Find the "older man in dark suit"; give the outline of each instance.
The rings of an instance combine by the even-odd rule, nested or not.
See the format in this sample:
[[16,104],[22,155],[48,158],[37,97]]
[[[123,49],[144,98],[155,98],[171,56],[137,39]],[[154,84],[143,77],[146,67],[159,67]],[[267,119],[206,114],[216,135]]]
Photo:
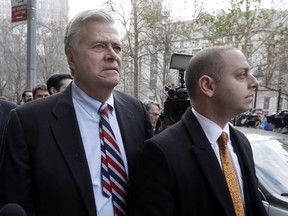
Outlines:
[[66,90],[60,93],[22,105],[12,112],[4,136],[2,150],[0,156],[2,160],[0,166],[0,200],[5,203],[12,202],[20,204],[26,211],[28,215],[49,216],[53,215],[86,216],[101,216],[126,215],[129,209],[129,186],[133,184],[133,179],[138,151],[146,139],[152,137],[152,129],[146,109],[139,100],[113,89],[119,83],[122,63],[121,56],[121,42],[113,18],[106,12],[102,10],[88,10],[80,13],[67,24],[65,39],[65,49],[67,60],[73,76],[73,80]]

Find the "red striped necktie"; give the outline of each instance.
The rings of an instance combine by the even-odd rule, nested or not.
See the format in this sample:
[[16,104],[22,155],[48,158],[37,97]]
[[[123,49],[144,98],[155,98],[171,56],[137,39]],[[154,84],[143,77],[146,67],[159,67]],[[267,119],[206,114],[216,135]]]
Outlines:
[[128,182],[124,164],[122,158],[119,147],[117,144],[115,136],[109,123],[108,110],[108,105],[104,102],[99,109],[100,115],[100,121],[99,126],[100,132],[101,154],[101,160],[102,188],[104,196],[108,198],[112,195],[112,198],[114,213],[115,216],[123,216],[127,214],[127,200]]

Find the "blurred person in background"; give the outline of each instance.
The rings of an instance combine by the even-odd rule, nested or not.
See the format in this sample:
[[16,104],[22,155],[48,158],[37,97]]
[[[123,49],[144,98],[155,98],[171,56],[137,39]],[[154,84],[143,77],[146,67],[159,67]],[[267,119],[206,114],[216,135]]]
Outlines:
[[1,100],[7,101],[9,99],[5,96],[2,96],[1,94],[0,99]]
[[46,85],[47,83],[47,88],[50,95],[51,95],[64,91],[71,82],[73,79],[71,75],[69,74],[52,74],[47,80]]
[[35,86],[32,90],[33,100],[36,100],[41,99],[45,97],[49,96],[49,94],[46,84],[39,84]]
[[33,100],[33,97],[32,90],[27,89],[23,91],[22,95],[22,99],[21,100],[22,104],[25,103],[26,103]]
[[152,125],[153,130],[155,130],[158,119],[159,119],[161,107],[160,108],[160,104],[154,101],[149,100],[145,100],[144,102],[143,100],[143,103],[148,113],[150,121]]
[[243,114],[243,119],[242,117],[241,122],[239,126],[243,126],[251,128],[256,128],[261,129],[261,125],[264,117],[263,110],[259,108],[253,108],[255,109],[251,109],[247,114]]

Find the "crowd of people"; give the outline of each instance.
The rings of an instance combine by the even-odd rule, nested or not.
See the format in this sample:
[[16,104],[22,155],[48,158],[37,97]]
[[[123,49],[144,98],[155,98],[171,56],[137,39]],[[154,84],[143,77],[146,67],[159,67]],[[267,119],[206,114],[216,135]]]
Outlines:
[[[65,90],[70,83],[73,79],[71,75],[70,74],[66,74],[62,73],[64,74],[54,74],[52,75],[48,78],[46,83],[38,84],[31,90],[26,88],[23,92],[21,96],[21,103],[20,105],[35,100],[43,98],[48,96],[62,91]],[[9,113],[12,109],[17,107],[18,105],[18,104],[7,101],[9,99],[6,97],[1,95],[0,100],[0,143],[2,139],[2,134],[4,130],[4,126],[6,122]]]
[[47,80],[46,83],[41,83],[36,85],[33,89],[29,90],[30,89],[25,89],[22,94],[21,103],[22,104],[26,103],[30,101],[39,99],[64,91],[73,79],[73,78],[70,74],[64,73],[59,73],[51,75]]
[[250,67],[245,56],[239,49],[228,46],[217,46],[203,49],[191,58],[185,74],[187,89],[191,105],[178,122],[158,134],[153,133],[161,111],[160,105],[152,101],[143,102],[114,89],[120,83],[122,64],[122,47],[116,24],[112,16],[102,9],[82,11],[71,19],[66,27],[64,42],[67,61],[73,78],[64,85],[57,85],[52,81],[47,82],[46,88],[36,87],[30,92],[23,93],[23,104],[16,107],[9,107],[10,112],[6,120],[0,150],[0,208],[10,203],[15,203],[23,208],[28,216],[64,215],[77,216],[117,216],[127,215],[136,216],[204,216],[209,215],[244,216],[267,216],[258,191],[257,182],[250,143],[243,134],[229,124],[230,119],[248,110],[253,99],[253,93],[259,83],[250,71]]
[[261,108],[251,108],[246,112],[236,116],[236,117],[231,120],[233,124],[234,125],[244,127],[255,128],[263,130],[272,131],[278,133],[287,134],[287,125],[285,124],[283,120],[280,125],[276,124],[273,120],[274,116],[265,114]]

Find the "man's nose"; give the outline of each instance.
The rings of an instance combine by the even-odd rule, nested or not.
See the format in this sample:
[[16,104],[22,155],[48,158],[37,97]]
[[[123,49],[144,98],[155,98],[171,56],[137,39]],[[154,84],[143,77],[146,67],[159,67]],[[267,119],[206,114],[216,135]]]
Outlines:
[[251,74],[249,74],[250,82],[249,82],[254,89],[258,88],[259,84],[259,82],[255,76]]

